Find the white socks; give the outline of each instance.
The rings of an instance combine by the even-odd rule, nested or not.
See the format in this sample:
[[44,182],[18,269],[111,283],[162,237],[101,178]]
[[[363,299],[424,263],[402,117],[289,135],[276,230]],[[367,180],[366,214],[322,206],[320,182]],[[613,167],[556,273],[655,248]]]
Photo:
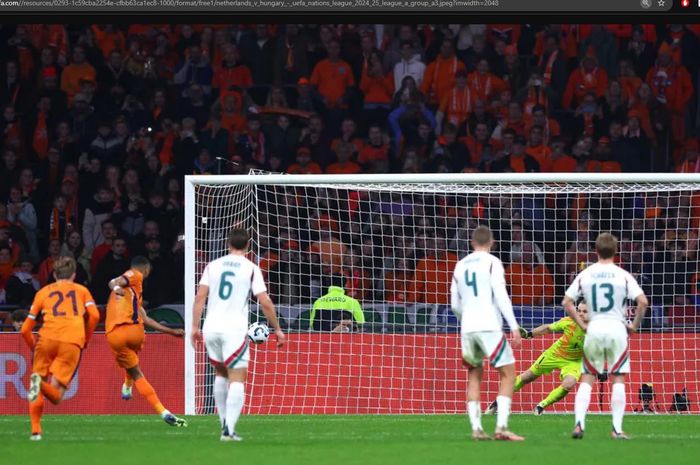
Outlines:
[[575,398],[575,424],[580,424],[581,428],[585,430],[585,418],[590,403],[592,388],[592,386],[584,382],[580,383]]
[[244,384],[239,382],[232,382],[228,389],[228,394],[226,400],[226,413],[225,417],[229,435],[233,435],[236,424],[240,416],[244,403],[245,399]]
[[612,420],[613,428],[616,433],[622,433],[622,425],[626,402],[626,398],[625,387],[623,383],[614,383],[612,387],[611,400]]
[[214,385],[213,389],[214,395],[215,403],[222,427],[224,425],[226,417],[226,407],[229,383],[227,378],[219,376],[215,376]]
[[504,396],[497,396],[496,400],[497,404],[497,418],[496,427],[499,428],[507,429],[508,419],[510,414],[511,408],[511,398]]
[[472,429],[472,431],[483,430],[481,422],[481,418],[480,401],[468,401],[468,413]]

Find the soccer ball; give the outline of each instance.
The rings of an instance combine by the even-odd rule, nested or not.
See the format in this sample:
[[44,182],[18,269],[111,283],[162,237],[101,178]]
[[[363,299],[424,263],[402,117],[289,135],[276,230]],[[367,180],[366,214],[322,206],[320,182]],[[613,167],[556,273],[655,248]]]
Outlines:
[[263,323],[256,322],[251,324],[248,330],[248,338],[252,343],[257,344],[261,344],[267,341],[269,337],[270,331],[267,325]]

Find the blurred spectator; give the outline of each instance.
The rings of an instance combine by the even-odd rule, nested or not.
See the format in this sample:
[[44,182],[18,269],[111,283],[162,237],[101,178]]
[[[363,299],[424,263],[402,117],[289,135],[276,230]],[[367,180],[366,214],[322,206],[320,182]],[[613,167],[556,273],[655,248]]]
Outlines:
[[315,65],[311,77],[311,84],[315,86],[323,99],[324,104],[328,109],[344,108],[347,103],[347,90],[355,85],[355,81],[350,67],[348,63],[340,59],[340,44],[337,40],[332,39],[329,44],[327,49],[328,57]]
[[421,60],[421,55],[415,52],[413,43],[409,40],[401,41],[400,48],[400,59],[393,67],[394,85],[395,89],[403,89],[404,79],[408,76],[412,78],[415,86],[420,87],[424,77],[426,65]]
[[296,161],[297,162],[289,166],[287,172],[291,174],[321,174],[322,172],[320,166],[315,162],[311,161],[310,150],[306,147],[301,146],[297,151]]
[[12,325],[13,330],[18,332],[26,319],[28,315],[28,310],[19,309],[14,311],[10,316],[10,320]]
[[41,286],[53,281],[53,265],[56,259],[60,258],[61,248],[61,241],[58,239],[51,239],[48,244],[48,250],[47,248],[48,255],[46,259],[40,263],[38,268],[37,277]]
[[18,186],[12,186],[10,190],[9,200],[7,206],[7,220],[22,229],[28,245],[28,252],[30,260],[34,263],[38,263],[40,258],[38,247],[38,224],[36,211],[31,202],[22,198],[21,188]]
[[33,263],[29,258],[20,259],[19,266],[7,280],[5,287],[7,304],[14,305],[25,308],[29,308],[36,292],[40,289],[39,281],[32,275]]
[[80,90],[81,81],[95,82],[96,74],[95,68],[86,60],[86,55],[85,48],[80,45],[76,45],[72,50],[71,59],[70,63],[63,70],[61,74],[61,90],[67,94],[69,104]]
[[90,274],[93,275],[96,271],[97,267],[102,260],[109,252],[112,248],[113,240],[117,235],[117,230],[113,221],[108,217],[100,223],[101,242],[94,247],[91,257]]
[[326,170],[326,174],[356,174],[361,172],[361,166],[351,160],[354,146],[350,143],[346,142],[340,142],[337,146],[336,152],[337,156],[337,162],[330,164]]
[[98,264],[92,280],[90,289],[93,296],[98,304],[106,303],[109,293],[108,282],[116,276],[119,276],[129,269],[129,262],[127,252],[127,244],[125,239],[121,237],[116,237],[112,242],[111,252],[106,255]]
[[420,90],[426,95],[430,105],[439,105],[442,100],[454,86],[457,71],[466,69],[465,64],[455,56],[453,41],[450,39],[443,39],[440,46],[440,54],[434,61],[429,64],[425,70],[423,81],[419,86]]
[[86,247],[79,232],[73,230],[68,236],[66,240],[62,245],[60,255],[74,258],[78,266],[76,273],[77,277],[75,282],[88,282],[90,279],[91,264],[90,266],[91,256],[91,250]]
[[454,270],[454,268],[459,259],[456,254],[446,250],[445,240],[442,238],[431,238],[426,245],[428,245],[425,257],[417,262],[414,276],[414,280],[409,287],[409,293],[415,295],[417,301],[423,303],[449,305],[449,289],[451,281],[451,274]]
[[174,302],[175,298],[174,288],[172,284],[177,279],[173,261],[167,251],[162,250],[161,238],[157,235],[151,235],[144,238],[145,248],[145,255],[148,259],[151,265],[151,272],[144,284],[144,299],[147,303],[149,307],[153,307]]
[[516,259],[507,266],[505,270],[506,274],[506,280],[510,286],[510,292],[512,301],[514,305],[536,306],[542,306],[552,304],[555,296],[554,279],[550,272],[544,264],[538,264],[535,260],[533,243],[529,242],[523,242],[520,247],[520,252],[513,257],[512,251],[510,256]]

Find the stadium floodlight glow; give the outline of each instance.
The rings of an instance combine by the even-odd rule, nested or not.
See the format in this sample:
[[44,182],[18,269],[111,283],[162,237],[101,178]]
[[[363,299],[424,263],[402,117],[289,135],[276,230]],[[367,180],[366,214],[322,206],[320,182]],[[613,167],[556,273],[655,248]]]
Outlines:
[[[245,226],[252,231],[252,258],[260,264],[288,335],[288,346],[278,352],[270,342],[254,346],[249,370],[248,413],[464,413],[466,406],[466,372],[459,362],[459,342],[454,319],[446,306],[450,253],[463,257],[469,248],[469,233],[476,224],[487,223],[494,232],[520,324],[529,329],[565,316],[560,304],[565,287],[577,272],[595,258],[590,243],[598,232],[611,231],[620,236],[620,265],[635,275],[652,301],[646,326],[654,332],[643,332],[630,338],[632,373],[629,383],[633,393],[644,383],[652,383],[658,399],[668,400],[686,387],[691,398],[698,398],[700,377],[695,367],[700,357],[697,337],[687,337],[669,310],[693,297],[691,275],[680,268],[697,257],[698,226],[700,222],[700,174],[541,173],[318,175],[255,174],[237,176],[185,176],[185,289],[186,329],[191,328],[191,311],[196,285],[205,264],[226,252],[225,238],[229,228]],[[367,322],[362,332],[351,334],[320,333],[309,330],[307,320],[312,300],[322,292],[327,275],[344,273],[345,290],[361,300]],[[212,375],[203,349],[195,351],[188,342],[185,346],[185,405],[187,414],[213,413],[210,397]],[[514,397],[513,411],[528,411],[559,382],[554,378],[529,386]],[[524,369],[554,339],[542,338],[526,342],[516,354],[517,370]],[[495,375],[487,369],[485,402],[495,397]],[[573,395],[553,407],[554,412],[573,411]],[[548,271],[554,286],[548,289],[541,279]]]

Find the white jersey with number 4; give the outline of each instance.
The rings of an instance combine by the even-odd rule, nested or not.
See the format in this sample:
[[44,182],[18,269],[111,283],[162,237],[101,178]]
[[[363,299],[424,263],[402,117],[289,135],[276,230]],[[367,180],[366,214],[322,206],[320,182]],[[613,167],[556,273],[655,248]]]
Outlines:
[[566,296],[575,301],[580,297],[584,297],[589,309],[591,322],[604,319],[613,320],[623,323],[627,320],[626,309],[627,300],[636,300],[643,292],[636,280],[625,270],[614,264],[605,264],[595,263],[578,274],[566,292]]
[[518,326],[513,313],[512,304],[507,292],[504,269],[500,260],[487,252],[480,251],[471,253],[458,262],[455,268],[451,287],[452,309],[461,319],[461,334],[484,331],[502,331],[502,319],[505,318],[511,330],[516,330]]
[[229,254],[209,263],[201,276],[200,285],[205,285],[209,287],[207,310],[202,332],[207,333],[245,333],[248,327],[249,309],[249,300],[251,293],[255,296],[267,290],[260,268],[245,257],[240,255]]

